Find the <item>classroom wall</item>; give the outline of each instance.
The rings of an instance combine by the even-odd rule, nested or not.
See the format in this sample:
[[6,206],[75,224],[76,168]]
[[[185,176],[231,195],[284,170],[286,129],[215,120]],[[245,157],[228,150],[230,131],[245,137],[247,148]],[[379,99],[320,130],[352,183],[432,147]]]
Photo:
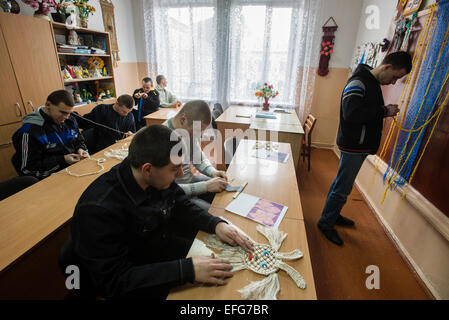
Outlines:
[[[386,164],[382,161],[377,162],[377,156],[369,156],[362,167],[357,177],[356,184],[362,194],[377,216],[389,235],[405,258],[427,287],[437,299],[449,299],[449,219],[418,192],[410,187],[404,200],[401,200],[402,194],[402,189],[390,190],[383,204],[381,202],[385,188],[382,177],[386,169]],[[381,18],[383,22],[379,30],[367,30],[361,20],[356,46],[361,43],[369,41],[378,41],[383,39],[383,35],[387,32],[393,13],[395,8],[395,1],[383,0],[364,0],[362,14],[367,6],[373,4],[382,8]],[[430,5],[436,1],[429,1],[425,4]]]
[[[316,75],[311,110],[310,112],[318,119],[312,135],[312,142],[314,146],[326,148],[332,148],[335,144],[335,139],[338,126],[340,99],[342,90],[349,76],[349,66],[352,59],[353,51],[359,26],[360,16],[362,1],[358,0],[333,0],[329,1],[323,1],[323,8],[319,20],[319,29],[320,39],[323,33],[321,27],[332,15],[338,26],[335,36],[334,52],[331,57],[329,65],[329,73],[324,77]],[[316,57],[312,73],[316,74],[319,56],[319,48],[317,48]]]
[[[142,57],[142,53],[138,49],[136,42],[134,20],[135,11],[133,5],[134,1],[112,0],[114,6],[117,38],[119,49],[119,53],[120,61],[118,61],[118,67],[114,70],[115,74],[116,86],[118,95],[125,93],[131,94],[140,84],[139,70],[143,68],[138,62],[137,56]],[[89,29],[104,31],[104,28],[100,0],[90,0],[89,4],[95,6],[96,12],[89,17]],[[19,0],[18,3],[21,9],[20,14],[31,16],[34,14],[34,10],[29,6]],[[140,74],[144,73],[141,70]]]

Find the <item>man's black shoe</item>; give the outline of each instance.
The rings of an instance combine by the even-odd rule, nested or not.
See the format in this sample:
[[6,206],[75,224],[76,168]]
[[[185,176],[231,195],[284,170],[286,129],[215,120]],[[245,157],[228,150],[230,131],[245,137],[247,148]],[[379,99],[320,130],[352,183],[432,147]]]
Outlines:
[[343,245],[344,242],[343,241],[339,236],[336,230],[334,229],[322,229],[318,223],[318,227],[321,231],[326,237],[327,239],[336,244],[340,246]]
[[341,226],[354,226],[355,223],[352,220],[340,215],[337,219],[335,224]]

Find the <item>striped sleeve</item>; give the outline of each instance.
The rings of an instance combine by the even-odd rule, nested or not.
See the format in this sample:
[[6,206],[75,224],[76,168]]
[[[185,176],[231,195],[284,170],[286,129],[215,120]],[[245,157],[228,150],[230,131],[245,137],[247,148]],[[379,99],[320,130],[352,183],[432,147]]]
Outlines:
[[366,90],[365,86],[362,81],[358,80],[359,79],[354,79],[348,83],[344,89],[342,98],[344,103],[347,98],[352,97],[358,97],[363,98],[365,95]]

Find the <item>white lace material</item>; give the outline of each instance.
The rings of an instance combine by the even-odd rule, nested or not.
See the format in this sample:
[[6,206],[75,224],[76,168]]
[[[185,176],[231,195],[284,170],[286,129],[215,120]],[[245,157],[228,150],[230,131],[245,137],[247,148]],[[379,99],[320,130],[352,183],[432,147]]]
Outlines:
[[318,65],[320,40],[322,34],[320,26],[328,17],[320,17],[322,0],[275,1],[271,0],[136,0],[143,18],[140,27],[144,32],[146,59],[148,63],[148,75],[164,74],[169,80],[169,89],[181,99],[202,99],[213,102],[219,102],[225,107],[233,103],[240,103],[252,105],[260,103],[254,95],[254,87],[268,81],[279,91],[279,96],[270,102],[274,105],[279,104],[298,107],[301,123],[309,113],[312,103],[316,70]]
[[279,288],[279,284],[276,272],[280,269],[284,270],[293,280],[298,287],[302,289],[306,289],[306,282],[299,272],[284,262],[282,259],[293,260],[303,257],[302,252],[297,249],[286,253],[277,252],[287,235],[281,231],[276,229],[258,225],[257,230],[265,236],[269,240],[270,245],[255,243],[253,253],[247,253],[240,247],[233,247],[222,242],[214,235],[209,236],[205,240],[206,245],[221,251],[218,257],[229,260],[233,267],[232,272],[244,269],[248,269],[268,277],[260,281],[253,282],[239,291],[244,299],[253,299],[257,300],[270,299],[276,299]]
[[127,143],[126,143],[119,149],[110,149],[109,151],[105,151],[104,153],[106,157],[110,158],[114,158],[119,160],[123,160],[128,156],[128,152]]

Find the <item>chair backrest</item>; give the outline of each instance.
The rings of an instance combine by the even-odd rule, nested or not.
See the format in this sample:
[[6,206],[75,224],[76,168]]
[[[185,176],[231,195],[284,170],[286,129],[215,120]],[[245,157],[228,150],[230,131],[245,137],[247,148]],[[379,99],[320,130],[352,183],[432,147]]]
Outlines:
[[240,140],[235,137],[231,138],[229,138],[225,140],[224,144],[225,160],[225,164],[228,165],[229,165],[232,160],[233,157],[239,144]]
[[82,135],[83,135],[85,142],[86,145],[90,154],[96,153],[96,152],[100,150],[96,150],[96,139],[94,133],[94,128],[90,128],[86,130],[84,130],[82,131]]
[[310,146],[311,144],[311,136],[312,132],[317,120],[313,115],[309,114],[306,119],[305,124],[304,122],[305,140],[306,145]]
[[218,110],[220,115],[224,112],[222,105],[219,103],[215,103],[214,106],[213,110]]
[[217,129],[217,125],[215,121],[223,112],[223,108],[222,108],[221,104],[217,103],[216,102],[212,111],[212,127],[215,129]]

